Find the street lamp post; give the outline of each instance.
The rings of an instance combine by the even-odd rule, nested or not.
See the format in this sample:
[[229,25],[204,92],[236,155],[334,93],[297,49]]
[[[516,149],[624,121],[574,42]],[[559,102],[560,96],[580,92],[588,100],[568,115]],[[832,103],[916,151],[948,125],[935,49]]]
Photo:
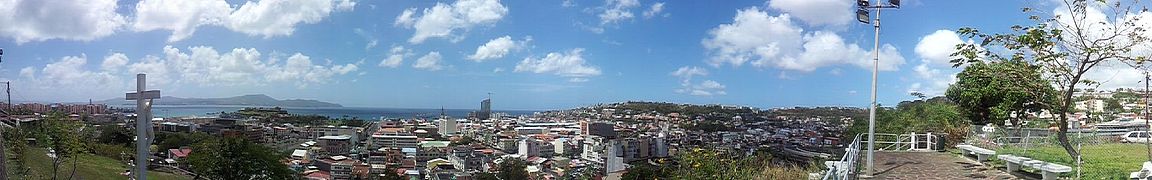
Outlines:
[[[856,10],[857,14],[857,20],[862,23],[874,25],[875,37],[873,52],[873,65],[871,89],[871,100],[869,110],[868,148],[867,157],[867,176],[871,176],[875,175],[874,161],[875,141],[875,127],[877,104],[877,88],[879,53],[880,11],[885,8],[899,8],[900,4],[900,0],[889,0],[887,5],[881,2],[876,2],[875,5],[871,4],[868,0],[857,0],[858,9]],[[868,9],[875,9],[876,13],[875,21],[872,23],[869,22],[869,14]]]

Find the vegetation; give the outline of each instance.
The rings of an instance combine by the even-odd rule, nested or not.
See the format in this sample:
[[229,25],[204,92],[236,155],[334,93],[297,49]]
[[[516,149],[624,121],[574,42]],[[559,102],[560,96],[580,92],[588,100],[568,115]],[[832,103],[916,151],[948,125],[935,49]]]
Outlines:
[[[14,175],[10,172],[9,179],[51,179],[56,176],[60,179],[64,179],[74,173],[74,179],[101,180],[118,180],[127,179],[128,177],[120,174],[131,168],[124,162],[116,159],[88,154],[78,154],[74,159],[78,162],[76,166],[62,166],[60,170],[53,174],[52,169],[52,159],[44,155],[47,151],[41,148],[32,148],[26,150],[22,153],[30,155],[22,158],[26,159],[24,166],[27,173],[20,175]],[[191,179],[191,177],[162,172],[152,171],[148,171],[148,179],[170,179],[174,180]],[[12,169],[13,164],[8,164],[9,169]]]
[[[1084,79],[1084,75],[1098,65],[1119,62],[1137,66],[1143,65],[1148,58],[1133,53],[1134,48],[1149,41],[1139,17],[1128,15],[1147,12],[1147,8],[1133,10],[1142,6],[1136,1],[1126,1],[1108,2],[1101,0],[1063,0],[1063,5],[1059,11],[1066,11],[1060,15],[1044,18],[1034,15],[1028,17],[1036,24],[1026,26],[1016,25],[1011,27],[1012,32],[1003,34],[986,34],[974,28],[962,28],[956,31],[964,37],[976,40],[980,44],[957,44],[957,52],[952,55],[958,58],[952,60],[955,66],[985,62],[1025,62],[1036,67],[1044,77],[1054,83],[1060,95],[1050,107],[1053,114],[1061,114],[1072,112],[1074,103],[1073,94],[1078,87],[1100,85],[1089,79]],[[1076,157],[1079,153],[1068,141],[1068,116],[1057,116],[1058,137],[1060,144],[1070,157]],[[1111,11],[1112,17],[1090,17],[1089,12]],[[1032,13],[1031,8],[1023,8],[1024,13]],[[1114,19],[1119,22],[1110,22]]]
[[[1127,177],[1128,173],[1136,171],[1140,168],[1142,163],[1148,160],[1146,147],[1142,144],[1101,144],[1097,145],[1087,145],[1083,146],[1082,152],[1084,164],[1083,165],[1082,179],[1114,179]],[[1049,145],[1031,148],[1007,147],[998,150],[998,153],[1020,155],[1039,160],[1075,167],[1075,158],[1066,156],[1065,152],[1061,147],[1053,145]],[[1063,176],[1070,176],[1074,177],[1074,173],[1067,173]]]
[[1040,73],[1036,67],[1021,61],[1001,61],[999,62],[978,62],[970,64],[961,72],[956,75],[958,82],[950,86],[946,93],[948,99],[956,103],[973,124],[978,125],[993,123],[997,120],[1010,119],[1015,125],[1020,125],[1026,113],[1038,113],[1054,104],[1056,92],[1052,87],[1050,82],[1040,77]]
[[497,173],[489,173],[485,172],[476,174],[475,179],[480,180],[525,180],[529,179],[529,175],[525,168],[528,166],[525,161],[518,158],[503,158],[497,167],[498,171]]
[[637,163],[623,175],[622,179],[721,179],[807,179],[809,172],[816,168],[812,167],[776,166],[770,163],[771,156],[761,155],[742,158],[734,158],[730,155],[712,150],[695,149],[679,155],[675,158],[675,162],[660,166],[651,165],[646,162]]
[[[969,124],[968,120],[963,117],[958,106],[942,96],[924,100],[905,101],[901,102],[896,108],[878,108],[876,120],[876,133],[892,133],[901,134],[909,132],[942,132],[948,134],[948,139],[961,139],[967,135]],[[843,139],[850,140],[857,134],[866,133],[868,129],[868,119],[856,119],[845,133]]]
[[224,138],[220,139],[212,139],[201,142],[193,146],[194,153],[190,154],[187,161],[193,170],[197,175],[212,179],[290,179],[295,176],[294,172],[284,164],[280,162],[281,155],[272,149],[258,144],[253,143],[241,138]]

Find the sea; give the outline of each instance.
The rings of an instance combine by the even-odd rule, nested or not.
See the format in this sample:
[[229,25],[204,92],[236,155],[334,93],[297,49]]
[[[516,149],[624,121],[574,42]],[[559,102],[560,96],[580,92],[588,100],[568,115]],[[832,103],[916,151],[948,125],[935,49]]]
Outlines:
[[[366,120],[397,119],[438,117],[442,112],[446,115],[455,118],[466,118],[470,112],[479,111],[474,109],[428,109],[406,108],[386,108],[364,107],[281,107],[291,114],[329,116],[327,117],[338,119],[349,119],[354,118]],[[213,117],[222,112],[235,112],[241,109],[253,106],[222,106],[200,105],[158,105],[152,107],[153,116],[161,118],[176,117]],[[539,111],[525,110],[493,110],[494,113],[504,113],[512,116],[531,115]],[[134,106],[115,106],[113,107],[129,109],[134,108]]]

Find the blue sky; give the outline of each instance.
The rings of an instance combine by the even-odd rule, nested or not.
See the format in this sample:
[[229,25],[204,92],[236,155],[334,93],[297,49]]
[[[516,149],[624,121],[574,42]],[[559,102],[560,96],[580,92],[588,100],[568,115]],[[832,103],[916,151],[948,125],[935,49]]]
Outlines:
[[[855,21],[853,0],[699,1],[610,0],[606,1],[512,1],[482,0],[433,1],[273,0],[239,1],[207,0],[203,1],[29,0],[0,1],[0,47],[6,50],[0,68],[0,79],[12,81],[14,101],[73,102],[121,97],[124,92],[134,89],[134,73],[149,73],[149,89],[160,89],[164,95],[187,97],[221,97],[260,93],[283,99],[314,99],[362,107],[477,108],[480,101],[491,91],[495,109],[551,109],[633,100],[745,105],[757,107],[824,106],[866,106],[869,100],[873,30]],[[1004,31],[1013,24],[1029,23],[1020,7],[1056,8],[1047,5],[1020,1],[905,1],[903,9],[884,11],[883,21],[879,97],[881,105],[911,99],[910,91],[941,95],[957,70],[946,64],[952,45],[965,42],[951,31],[968,25],[992,32]]]

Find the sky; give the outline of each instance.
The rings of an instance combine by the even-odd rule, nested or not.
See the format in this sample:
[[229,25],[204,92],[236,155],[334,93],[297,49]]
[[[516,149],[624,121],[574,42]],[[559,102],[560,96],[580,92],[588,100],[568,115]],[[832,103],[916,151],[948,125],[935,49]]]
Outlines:
[[[449,108],[474,109],[491,93],[494,109],[555,109],[624,101],[650,101],[741,105],[765,108],[804,106],[845,106],[866,107],[869,102],[874,36],[873,26],[856,22],[854,0],[779,0],[687,1],[611,0],[599,1],[553,0],[358,1],[354,0],[206,0],[194,1],[172,0],[0,0],[0,48],[4,49],[0,80],[11,81],[14,102],[82,102],[122,97],[125,92],[135,90],[135,73],[147,73],[148,89],[159,89],[162,95],[182,97],[226,97],[249,94],[264,94],[281,99],[313,99],[357,107]],[[905,0],[900,9],[885,9],[881,18],[878,102],[883,105],[912,99],[911,92],[941,96],[959,70],[948,64],[954,45],[971,41],[953,32],[962,27],[974,27],[987,32],[1006,32],[1011,25],[1032,23],[1020,8],[1029,7],[1054,12],[1059,7],[1045,1],[939,1]],[[1105,68],[1088,76],[1104,83],[1101,88],[1136,86],[1140,78],[1139,72]]]

